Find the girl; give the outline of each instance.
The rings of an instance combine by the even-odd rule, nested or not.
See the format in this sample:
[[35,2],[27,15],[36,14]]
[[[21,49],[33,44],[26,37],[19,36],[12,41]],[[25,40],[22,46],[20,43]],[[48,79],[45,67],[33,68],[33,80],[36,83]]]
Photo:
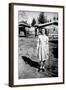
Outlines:
[[45,62],[48,58],[49,50],[48,37],[46,34],[46,30],[43,28],[41,31],[41,33],[38,37],[37,43],[38,41],[37,45],[38,55],[38,57],[40,61],[40,65],[39,72],[40,70],[44,71],[44,66]]

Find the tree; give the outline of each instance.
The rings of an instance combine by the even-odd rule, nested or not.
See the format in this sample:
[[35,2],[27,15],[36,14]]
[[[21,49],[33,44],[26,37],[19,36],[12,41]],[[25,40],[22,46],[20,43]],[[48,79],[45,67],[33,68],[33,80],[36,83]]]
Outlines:
[[31,24],[33,27],[36,23],[36,21],[34,17]]
[[56,19],[56,17],[53,17],[54,22]]
[[57,19],[58,21],[58,16]]
[[50,18],[50,23],[52,21]]
[[44,12],[41,12],[38,19],[38,23],[41,24],[46,23],[47,22],[46,18],[44,14]]

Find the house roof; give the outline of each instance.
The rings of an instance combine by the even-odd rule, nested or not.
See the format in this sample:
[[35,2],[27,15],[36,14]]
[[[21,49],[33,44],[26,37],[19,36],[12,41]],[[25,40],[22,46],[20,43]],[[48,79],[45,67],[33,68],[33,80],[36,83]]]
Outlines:
[[58,25],[58,22],[56,21],[52,21],[54,22],[50,22],[42,24],[35,24],[34,26],[38,28],[39,28],[51,25]]

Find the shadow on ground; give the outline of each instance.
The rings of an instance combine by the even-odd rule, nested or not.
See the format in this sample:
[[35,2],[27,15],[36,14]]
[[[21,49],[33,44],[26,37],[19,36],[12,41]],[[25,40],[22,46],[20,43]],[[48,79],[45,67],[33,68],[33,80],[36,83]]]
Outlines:
[[30,66],[35,68],[39,68],[39,66],[40,66],[38,62],[32,61],[29,57],[23,56],[22,57],[26,64],[29,64]]
[[22,39],[19,38],[18,53],[19,54],[18,57],[18,67],[19,79],[35,78],[39,78],[52,77],[58,77],[58,41],[57,43],[55,42],[49,42],[49,59],[46,61],[45,66],[45,71],[43,72],[38,72],[39,65],[40,67],[39,61],[37,57],[36,46],[37,48],[36,44],[37,45],[36,41],[36,37],[35,39],[31,38],[20,38]]

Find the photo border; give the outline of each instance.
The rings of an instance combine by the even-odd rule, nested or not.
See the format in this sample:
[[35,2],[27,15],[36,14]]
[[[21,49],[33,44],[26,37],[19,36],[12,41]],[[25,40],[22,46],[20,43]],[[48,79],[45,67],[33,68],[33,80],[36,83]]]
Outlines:
[[[50,5],[45,5],[37,4],[33,4],[19,3],[9,3],[9,86],[13,87],[20,86],[32,86],[43,85],[47,85],[60,84],[64,84],[64,16],[65,18],[64,13],[64,6]],[[34,84],[20,85],[14,85],[14,6],[17,5],[21,5],[26,6],[30,6],[43,7],[47,7],[58,8],[62,8],[63,10],[63,82],[51,83],[44,83],[40,84],[42,83],[38,84]]]

